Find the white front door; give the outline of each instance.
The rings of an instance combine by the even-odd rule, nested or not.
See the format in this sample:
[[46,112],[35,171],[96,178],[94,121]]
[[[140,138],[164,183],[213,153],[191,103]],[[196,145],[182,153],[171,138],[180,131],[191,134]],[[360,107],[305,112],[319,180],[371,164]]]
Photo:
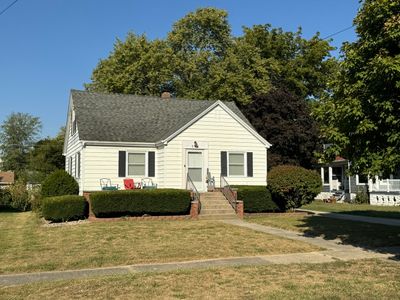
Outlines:
[[187,153],[187,172],[199,192],[204,190],[205,183],[203,163],[204,160],[203,155],[203,151],[188,150]]

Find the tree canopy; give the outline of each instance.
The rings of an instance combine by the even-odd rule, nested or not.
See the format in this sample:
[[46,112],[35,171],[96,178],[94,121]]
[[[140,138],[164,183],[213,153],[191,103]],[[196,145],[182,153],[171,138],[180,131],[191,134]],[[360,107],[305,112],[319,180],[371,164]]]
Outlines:
[[29,154],[28,163],[28,168],[30,172],[35,172],[35,181],[41,181],[49,174],[56,170],[60,169],[64,169],[65,165],[65,159],[63,155],[62,156],[63,150],[65,131],[65,127],[63,127],[57,135],[56,137],[52,138],[49,137],[38,141],[31,150]]
[[39,118],[26,113],[11,113],[0,126],[0,156],[2,160],[2,170],[10,170],[18,172],[24,170],[26,167],[28,154],[34,143],[37,139],[41,129],[41,122]]
[[[128,34],[125,41],[117,40],[108,58],[100,60],[92,75],[92,82],[85,85],[89,91],[159,96],[162,91],[170,91],[174,96],[182,98],[236,101],[246,111],[245,105],[252,103],[254,98],[258,101],[247,111],[251,111],[258,106],[265,115],[273,105],[279,106],[283,103],[275,99],[278,94],[284,97],[281,101],[293,101],[293,103],[286,103],[288,107],[301,107],[299,114],[309,113],[308,98],[319,98],[325,90],[327,82],[336,67],[336,60],[330,57],[331,46],[328,41],[321,39],[317,33],[310,39],[303,39],[301,29],[296,32],[286,32],[279,28],[272,28],[269,24],[244,27],[242,36],[233,37],[226,11],[213,8],[201,8],[185,16],[176,22],[165,39],[149,40],[144,35]],[[277,144],[274,153],[278,155],[276,162],[289,162],[289,155],[297,151],[290,162],[308,167],[312,164],[310,157],[315,150],[309,145],[315,145],[315,135],[310,135],[313,142],[304,146],[290,144],[281,147]],[[268,131],[269,122],[262,122],[250,117],[258,130],[265,133],[264,137],[269,138]],[[278,106],[273,108],[283,123],[293,122]],[[277,153],[290,148],[294,150],[287,153]],[[262,114],[262,120],[268,120],[266,116]]]
[[284,31],[280,28],[273,28],[269,25],[256,25],[251,28],[245,27],[243,35],[238,37],[232,35],[226,11],[213,8],[202,8],[188,14],[174,24],[166,39],[149,41],[144,35],[128,34],[125,41],[117,40],[108,58],[102,59],[92,73],[92,82],[85,85],[87,89],[93,91],[126,93],[144,95],[158,95],[165,90],[172,92],[175,96],[184,98],[233,100],[239,103],[250,103],[252,95],[266,93],[275,85],[285,84],[290,91],[301,97],[319,97],[325,86],[336,60],[330,58],[329,51],[333,49],[327,41],[320,39],[318,34],[307,40],[302,37],[301,29],[294,33]]
[[241,107],[243,112],[253,125],[257,131],[273,145],[268,152],[268,168],[283,164],[294,165],[300,165],[307,168],[312,168],[316,163],[314,152],[321,148],[318,128],[317,124],[310,115],[310,110],[308,106],[304,104],[304,99],[289,92],[283,88],[275,88],[267,94],[255,96],[250,104]]
[[330,144],[324,154],[324,159],[329,160],[335,155],[341,155],[347,158],[352,162],[351,167],[352,172],[362,173],[366,175],[386,175],[395,171],[400,165],[400,64],[400,0],[365,0],[354,22],[358,36],[358,40],[352,43],[347,43],[342,47],[343,57],[339,69],[330,86],[332,92],[316,106],[314,113],[321,124],[321,130],[326,142]]

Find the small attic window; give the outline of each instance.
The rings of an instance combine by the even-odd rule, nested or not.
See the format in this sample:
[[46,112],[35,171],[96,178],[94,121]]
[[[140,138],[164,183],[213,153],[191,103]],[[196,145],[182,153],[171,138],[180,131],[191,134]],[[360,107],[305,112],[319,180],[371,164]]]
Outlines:
[[72,123],[72,134],[75,134],[77,130],[77,126],[76,119],[74,119]]
[[72,112],[71,115],[72,124],[71,129],[71,135],[74,135],[76,133],[77,129],[77,124],[74,112]]

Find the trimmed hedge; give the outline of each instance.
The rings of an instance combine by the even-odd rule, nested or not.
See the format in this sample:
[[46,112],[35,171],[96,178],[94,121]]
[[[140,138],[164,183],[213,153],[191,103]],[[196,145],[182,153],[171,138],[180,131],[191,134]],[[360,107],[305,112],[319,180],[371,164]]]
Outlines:
[[91,208],[96,217],[104,217],[129,216],[154,215],[174,215],[189,214],[191,202],[190,191],[175,189],[139,189],[135,190],[105,191],[92,193],[90,196]]
[[42,199],[41,204],[41,209],[43,217],[47,220],[50,220],[56,222],[62,222],[72,220],[85,219],[88,215],[88,204],[84,197],[75,195],[66,195],[62,196],[52,197]]
[[237,189],[237,193],[238,199],[243,201],[244,208],[244,212],[249,213],[256,213],[265,212],[276,211],[280,210],[277,204],[273,200],[270,192],[266,186],[255,186],[242,185],[238,186],[232,186]]
[[298,166],[285,165],[283,166],[279,166],[272,168],[268,175],[268,187],[271,192],[274,202],[277,203],[280,208],[285,210],[298,208],[305,204],[312,202],[322,189],[322,184],[320,175],[315,171],[306,169]]
[[79,191],[79,186],[75,179],[64,170],[56,170],[48,176],[46,178],[42,183],[41,193],[43,197],[49,197],[67,195],[78,195]]

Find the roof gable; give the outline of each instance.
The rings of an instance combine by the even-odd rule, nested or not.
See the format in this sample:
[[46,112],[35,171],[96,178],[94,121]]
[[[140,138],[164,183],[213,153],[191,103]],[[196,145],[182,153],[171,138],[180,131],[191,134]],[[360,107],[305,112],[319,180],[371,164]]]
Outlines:
[[71,107],[74,107],[79,133],[80,140],[89,141],[126,142],[141,142],[154,143],[166,140],[172,135],[217,105],[222,105],[238,118],[243,124],[255,132],[255,130],[233,102],[229,102],[202,100],[192,100],[171,98],[169,99],[163,99],[156,97],[116,94],[106,94],[94,93],[83,91],[71,90]]

